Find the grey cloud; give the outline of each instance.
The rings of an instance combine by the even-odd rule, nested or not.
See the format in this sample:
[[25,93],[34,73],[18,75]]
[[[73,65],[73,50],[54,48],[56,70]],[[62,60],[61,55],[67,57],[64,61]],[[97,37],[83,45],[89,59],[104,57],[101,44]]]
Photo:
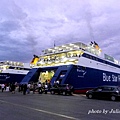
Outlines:
[[27,45],[29,44],[17,42],[14,40],[9,40],[7,41],[2,45],[0,45],[0,52],[1,50],[0,55],[1,57],[2,55],[1,60],[9,60],[16,61],[20,61],[20,59],[23,59],[25,63],[26,61],[27,63],[29,57],[29,60],[32,59],[32,55],[34,54],[31,54],[31,50],[28,48],[32,46]]
[[1,5],[0,3],[0,10],[1,8],[0,12],[1,16],[0,14],[1,18],[1,19],[9,21],[7,20],[18,20],[16,19],[20,20],[23,19],[28,15],[13,1],[15,0],[2,0],[0,1]]
[[1,23],[0,27],[0,31],[3,32],[8,32],[19,29],[20,27],[19,23],[16,21],[5,21]]
[[[84,1],[76,0],[37,0],[33,1],[25,0],[0,0],[0,30],[1,50],[0,54],[3,58],[20,60],[21,61],[30,61],[33,54],[40,54],[41,49],[45,49],[48,47],[53,47],[55,41],[57,45],[73,42],[80,41],[87,43],[92,40],[94,40],[100,45],[101,49],[107,53],[117,57],[118,58],[120,57],[116,51],[115,53],[115,49],[119,49],[117,50],[120,51],[118,44],[117,46],[120,37],[119,35],[120,27],[119,23],[120,15],[120,5],[118,0],[115,1],[111,0],[103,0],[105,1],[97,0]],[[6,52],[6,48],[8,51],[10,52]],[[114,49],[111,51],[108,49]],[[9,47],[8,45],[9,42]]]

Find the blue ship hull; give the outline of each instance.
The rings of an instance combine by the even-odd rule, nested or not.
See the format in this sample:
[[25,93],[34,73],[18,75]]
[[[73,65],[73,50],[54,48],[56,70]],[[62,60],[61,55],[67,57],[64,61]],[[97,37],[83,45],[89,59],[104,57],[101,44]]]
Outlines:
[[16,74],[4,73],[0,73],[0,84],[14,83],[16,83],[14,82],[20,83],[22,79],[27,75],[23,74]]
[[120,74],[112,72],[101,70],[90,68],[79,66],[78,65],[76,69],[75,65],[71,71],[71,75],[70,73],[69,75],[64,82],[64,83],[68,83],[74,86],[75,90],[75,92],[80,93],[85,92],[89,89],[94,88],[98,86],[105,85],[120,85]]
[[24,78],[21,83],[27,83],[31,81],[38,80],[38,79],[40,72],[52,70],[56,71],[53,77],[50,82],[52,83],[50,84],[54,84],[55,81],[60,80],[61,82],[61,84],[69,84],[73,85],[74,88],[76,93],[82,93],[88,90],[89,89],[95,88],[95,87],[103,85],[120,85],[120,74],[112,72],[96,69],[81,66],[73,65],[62,65],[64,66],[41,68],[34,68],[31,70],[29,72]]

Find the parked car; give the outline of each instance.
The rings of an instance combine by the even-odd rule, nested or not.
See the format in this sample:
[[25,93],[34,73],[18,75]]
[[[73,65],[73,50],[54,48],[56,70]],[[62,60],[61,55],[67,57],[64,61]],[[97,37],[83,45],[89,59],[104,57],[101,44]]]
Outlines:
[[74,90],[73,88],[74,87],[68,84],[62,84],[58,85],[60,84],[55,84],[55,86],[54,84],[52,88],[50,88],[50,89],[51,94],[55,94],[55,93],[59,94],[68,95],[66,94],[72,95]]
[[94,89],[90,90],[89,89],[86,93],[87,98],[91,99],[94,98],[107,98],[112,100],[113,101],[118,100],[116,99],[120,98],[120,87],[118,86],[111,86],[105,85],[107,86],[100,86]]

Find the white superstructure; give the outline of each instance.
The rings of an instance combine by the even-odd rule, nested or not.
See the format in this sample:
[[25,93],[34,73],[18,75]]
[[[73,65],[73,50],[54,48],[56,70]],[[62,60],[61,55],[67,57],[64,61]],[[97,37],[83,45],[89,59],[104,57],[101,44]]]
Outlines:
[[0,73],[5,73],[18,74],[25,74],[26,75],[30,69],[30,67],[28,63],[17,62],[11,61],[0,61]]
[[36,64],[31,64],[31,66],[38,67],[48,67],[52,66],[67,65],[71,64],[84,66],[92,68],[101,70],[114,72],[116,73],[120,73],[120,62],[109,55],[106,54],[101,51],[103,50],[101,50],[96,42],[92,42],[88,45],[85,44],[81,42],[76,42],[78,43],[72,43],[59,46],[56,46],[52,48],[46,49],[42,51],[42,56],[41,54],[38,58],[37,56],[37,62],[34,63]]

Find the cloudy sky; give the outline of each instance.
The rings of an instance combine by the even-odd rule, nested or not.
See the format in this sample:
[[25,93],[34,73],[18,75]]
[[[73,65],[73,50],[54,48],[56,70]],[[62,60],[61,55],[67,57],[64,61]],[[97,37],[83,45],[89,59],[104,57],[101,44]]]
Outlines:
[[43,49],[50,47],[54,46],[54,40],[56,45],[61,45],[66,43],[75,42],[81,41],[87,44],[91,41],[96,41],[104,52],[120,60],[120,4],[120,0],[0,0],[0,61],[4,60],[8,60],[26,62],[30,62],[33,57],[33,54],[39,55]]

